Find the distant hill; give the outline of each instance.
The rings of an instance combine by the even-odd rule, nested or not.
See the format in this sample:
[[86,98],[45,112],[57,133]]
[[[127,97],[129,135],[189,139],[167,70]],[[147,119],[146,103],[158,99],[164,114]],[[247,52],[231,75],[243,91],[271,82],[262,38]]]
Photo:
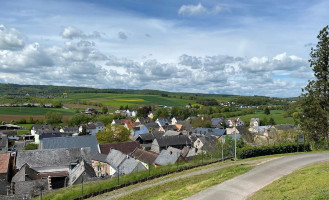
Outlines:
[[122,89],[100,89],[84,87],[61,86],[43,85],[30,85],[8,84],[4,84],[0,83],[0,96],[7,95],[25,95],[27,94],[35,96],[40,95],[50,95],[68,93],[105,93],[128,94],[132,94],[155,95],[180,95],[182,94],[187,95],[210,96],[237,96],[235,95],[216,94],[184,93],[179,93],[171,92],[156,90],[142,89],[144,90]]

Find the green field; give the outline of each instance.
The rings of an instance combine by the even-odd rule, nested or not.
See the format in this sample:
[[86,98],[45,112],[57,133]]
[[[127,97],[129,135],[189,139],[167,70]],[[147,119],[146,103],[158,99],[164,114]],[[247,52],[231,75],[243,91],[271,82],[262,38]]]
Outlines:
[[268,121],[271,118],[273,118],[276,124],[294,124],[294,122],[293,118],[285,118],[283,115],[285,111],[283,110],[271,110],[269,115],[265,115],[263,111],[260,111],[253,114],[244,115],[240,117],[245,123],[246,124],[248,124],[249,123],[251,118],[258,118],[261,120],[265,118],[266,117]]
[[63,115],[71,115],[75,114],[75,110],[71,109],[52,108],[33,107],[0,107],[0,114],[5,115],[32,115],[30,116],[37,115],[44,115],[48,112],[58,112],[62,114]]
[[82,101],[98,103],[102,103],[103,105],[112,106],[118,108],[121,106],[126,106],[126,105],[130,106],[138,104],[141,105],[147,105],[154,104],[170,106],[184,106],[189,103],[193,104],[197,103],[193,100],[191,100],[176,98],[163,97],[158,95],[150,95],[128,94],[121,94],[101,93],[79,93],[75,94],[69,94],[67,98],[58,98],[55,100],[59,100],[65,103],[75,102]]
[[249,200],[277,199],[296,200],[311,200],[315,199],[320,200],[329,199],[329,181],[328,183],[329,175],[329,162],[322,162],[312,165],[311,165],[295,171],[292,174],[285,176],[262,189],[254,194]]

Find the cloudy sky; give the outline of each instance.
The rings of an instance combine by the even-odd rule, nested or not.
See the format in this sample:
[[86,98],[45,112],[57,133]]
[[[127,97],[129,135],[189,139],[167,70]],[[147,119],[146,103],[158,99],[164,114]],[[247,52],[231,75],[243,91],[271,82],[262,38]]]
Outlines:
[[298,0],[293,1],[279,0],[268,1],[254,0],[201,0],[197,1],[177,0],[164,0],[160,1],[148,0],[92,0],[86,1],[74,0],[69,2],[64,0],[48,1],[27,0],[7,1],[1,0],[0,13],[0,83],[35,84],[83,86],[101,88],[150,89],[183,92],[192,92],[249,95],[261,95],[281,97],[299,96],[302,89],[313,76],[308,63],[310,50],[317,42],[316,37],[321,29],[329,23],[329,0]]

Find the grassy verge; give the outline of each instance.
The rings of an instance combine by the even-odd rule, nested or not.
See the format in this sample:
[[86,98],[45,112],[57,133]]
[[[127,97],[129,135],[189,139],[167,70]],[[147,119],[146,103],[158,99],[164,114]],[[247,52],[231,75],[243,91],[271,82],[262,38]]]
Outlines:
[[[60,189],[42,196],[44,200],[53,200],[72,199],[81,196],[81,184],[76,185],[69,187]],[[116,176],[115,178],[110,179],[84,183],[84,194],[87,194],[103,190],[109,188],[117,186],[118,182]],[[149,170],[134,173],[127,175],[120,176],[120,184],[128,183],[148,177],[149,177]],[[177,170],[177,166],[175,165],[171,165],[156,167],[151,166],[151,176],[168,172],[175,171]],[[201,163],[201,161],[194,161],[187,163],[179,163],[179,169],[186,168],[184,167],[194,166]],[[198,169],[202,169],[210,167],[217,164],[218,165],[222,163],[216,163],[206,166],[196,168]],[[204,163],[210,162],[212,160],[204,160]],[[39,197],[34,198],[39,200]],[[192,169],[193,171],[197,169]],[[187,172],[191,170],[186,171]]]
[[148,188],[144,190],[132,193],[128,195],[123,196],[119,198],[123,200],[127,199],[131,200],[148,199],[183,199],[199,192],[207,188],[212,186],[223,182],[234,177],[245,173],[254,167],[243,165],[236,165],[238,166],[233,166],[222,169],[208,173],[194,176],[188,178],[184,178],[161,185]]
[[298,199],[303,199],[307,200],[316,199],[329,199],[329,181],[329,162],[323,162],[315,164],[300,169],[293,172],[292,174],[285,176],[269,185],[257,192],[249,199],[252,200],[275,199],[285,199],[289,200]]

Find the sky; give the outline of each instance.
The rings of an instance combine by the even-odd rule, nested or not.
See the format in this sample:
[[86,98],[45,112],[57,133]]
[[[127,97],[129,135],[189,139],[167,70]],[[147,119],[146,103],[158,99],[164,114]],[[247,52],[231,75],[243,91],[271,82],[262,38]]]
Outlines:
[[0,0],[0,83],[79,86],[99,88],[151,89],[178,92],[248,95],[261,95],[275,97],[295,97],[301,95],[301,89],[314,77],[308,62],[310,50],[316,45],[318,32],[328,24],[329,12],[329,0],[274,0],[270,1],[254,0],[201,0],[197,1],[175,0],[91,0],[87,1],[77,0],[66,1],[62,0],[51,1],[39,0],[20,0],[10,1]]

